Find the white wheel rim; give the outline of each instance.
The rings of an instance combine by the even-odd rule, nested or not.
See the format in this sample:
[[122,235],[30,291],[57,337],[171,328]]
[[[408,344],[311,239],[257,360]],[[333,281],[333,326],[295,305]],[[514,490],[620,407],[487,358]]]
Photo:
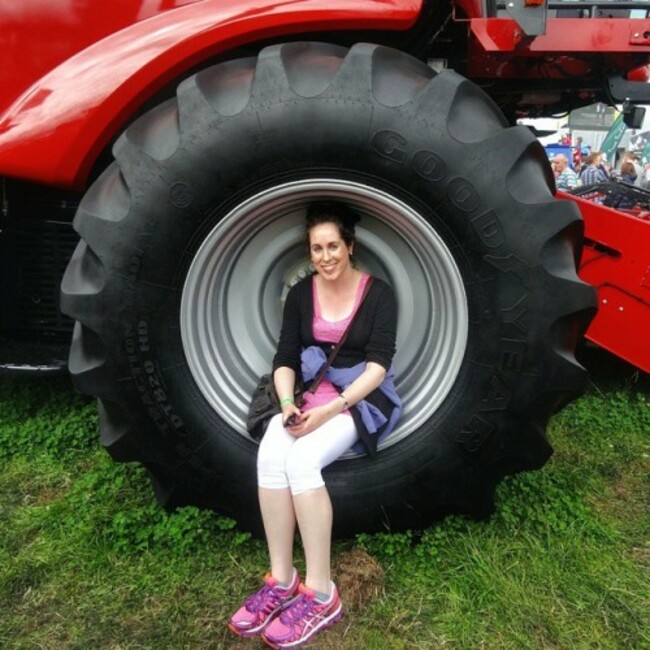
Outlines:
[[422,426],[441,405],[455,382],[467,348],[468,308],[462,277],[451,251],[430,224],[408,205],[389,194],[367,185],[345,180],[324,178],[289,182],[258,193],[231,210],[206,237],[192,261],[183,288],[180,313],[181,334],[186,359],[197,386],[211,407],[233,428],[246,436],[245,423],[251,394],[261,374],[269,371],[279,333],[283,300],[290,286],[309,272],[309,261],[304,242],[304,217],[307,205],[314,200],[334,199],[346,202],[363,216],[357,227],[358,246],[355,255],[361,267],[392,284],[397,296],[399,311],[397,350],[394,365],[397,389],[405,406],[399,426],[379,447],[383,448],[401,441]]

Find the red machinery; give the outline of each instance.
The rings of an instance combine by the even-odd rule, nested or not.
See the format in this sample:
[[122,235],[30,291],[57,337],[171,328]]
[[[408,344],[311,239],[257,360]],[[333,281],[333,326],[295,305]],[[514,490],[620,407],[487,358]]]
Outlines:
[[[552,452],[543,434],[549,416],[583,389],[585,377],[572,352],[599,305],[586,337],[645,370],[650,370],[650,304],[649,223],[564,194],[558,199],[544,151],[527,128],[512,126],[518,117],[552,115],[595,102],[622,103],[628,124],[639,123],[642,103],[649,103],[650,20],[646,1],[485,0],[116,0],[109,6],[89,0],[0,0],[3,92],[0,101],[1,260],[0,368],[6,371],[45,371],[64,368],[74,322],[68,366],[79,389],[99,397],[102,442],[116,460],[139,460],[150,470],[159,500],[171,507],[191,502],[235,514],[244,526],[257,529],[252,473],[256,446],[241,433],[250,390],[271,359],[285,289],[309,272],[302,246],[301,217],[310,201],[324,198],[348,203],[361,214],[360,264],[394,284],[401,307],[396,377],[405,405],[402,423],[374,464],[355,457],[335,464],[330,473],[340,532],[414,526],[451,510],[482,516],[490,512],[494,487],[502,475],[541,466]],[[587,224],[581,278],[598,289],[598,295],[575,274],[583,227],[579,212]]]
[[598,312],[586,333],[588,339],[645,371],[650,373],[650,343],[641,335],[650,325],[650,257],[647,244],[650,237],[650,222],[646,217],[647,213],[637,213],[614,210],[581,198],[563,194],[564,199],[577,201],[586,224],[585,235],[586,239],[580,266],[580,276],[598,289]]

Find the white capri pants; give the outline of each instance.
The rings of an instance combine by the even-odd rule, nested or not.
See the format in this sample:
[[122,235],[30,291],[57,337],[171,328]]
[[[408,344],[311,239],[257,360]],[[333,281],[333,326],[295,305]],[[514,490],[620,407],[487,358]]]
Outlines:
[[259,448],[257,460],[258,483],[259,487],[270,489],[283,489],[288,487],[294,496],[326,485],[321,474],[322,469],[336,460],[357,441],[357,431],[352,417],[348,415],[338,414],[314,431],[304,436],[296,438],[286,431],[282,423],[282,414],[277,414],[270,421]]

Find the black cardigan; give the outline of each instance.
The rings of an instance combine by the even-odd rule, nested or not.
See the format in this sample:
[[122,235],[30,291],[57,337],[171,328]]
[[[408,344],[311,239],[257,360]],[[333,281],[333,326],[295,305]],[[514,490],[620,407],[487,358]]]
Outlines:
[[[350,367],[364,361],[377,363],[389,370],[395,351],[397,319],[397,308],[394,292],[388,284],[374,277],[372,284],[365,299],[358,312],[345,342],[338,354],[333,365],[337,367]],[[282,366],[292,368],[300,378],[300,358],[302,349],[315,345],[320,346],[328,357],[334,345],[317,342],[313,334],[313,276],[309,276],[292,287],[286,298],[278,347],[273,362],[273,371]],[[382,434],[380,429],[376,435],[369,435],[356,408],[350,410],[361,440],[371,456],[376,455],[377,437]],[[376,388],[364,399],[377,406],[388,419],[394,405]]]

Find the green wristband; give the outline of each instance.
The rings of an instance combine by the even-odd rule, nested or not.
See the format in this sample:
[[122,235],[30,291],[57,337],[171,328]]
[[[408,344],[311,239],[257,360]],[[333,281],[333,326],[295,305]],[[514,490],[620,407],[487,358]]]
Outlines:
[[294,398],[290,397],[289,397],[282,399],[280,402],[280,407],[282,407],[286,404],[294,404]]

